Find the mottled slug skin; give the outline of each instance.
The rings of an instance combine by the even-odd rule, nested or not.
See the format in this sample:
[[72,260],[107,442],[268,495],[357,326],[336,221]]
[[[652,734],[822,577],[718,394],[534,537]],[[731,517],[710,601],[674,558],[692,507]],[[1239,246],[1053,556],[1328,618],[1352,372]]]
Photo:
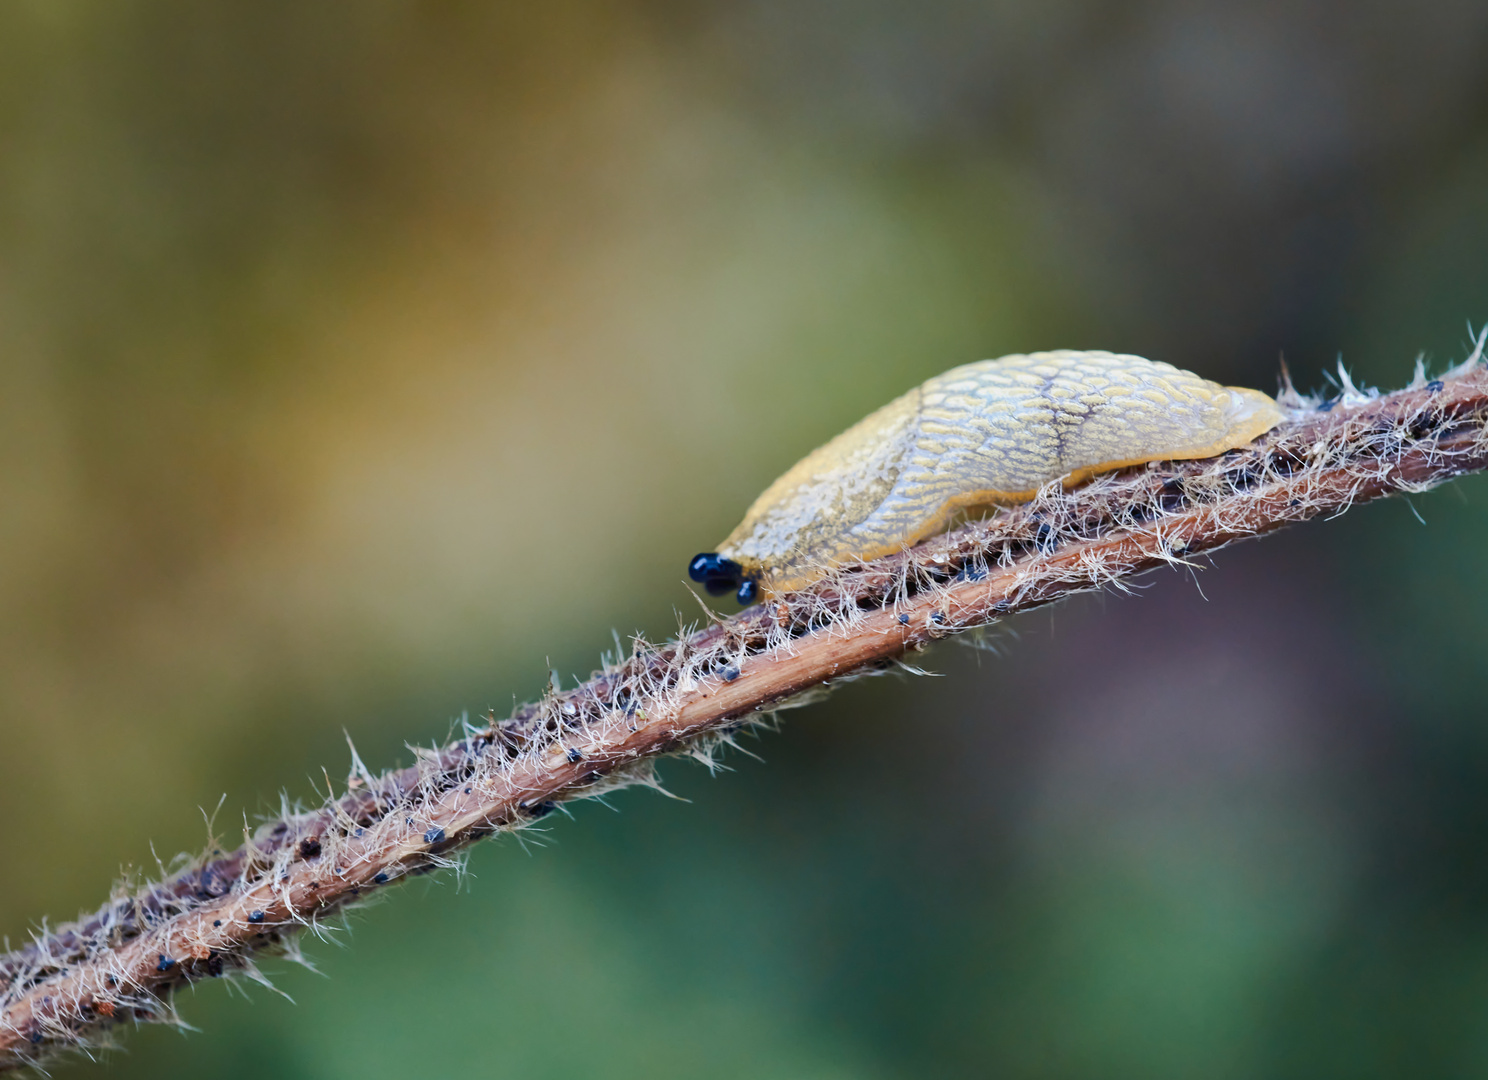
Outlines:
[[1255,390],[1224,387],[1166,363],[1100,351],[1057,351],[1005,357],[966,365],[936,377],[885,406],[812,453],[771,484],[717,551],[757,578],[765,595],[801,586],[826,566],[885,555],[944,529],[964,510],[1030,499],[1040,487],[1059,477],[1069,487],[1097,473],[1152,461],[1210,457],[1250,442],[1284,418],[1273,399]]

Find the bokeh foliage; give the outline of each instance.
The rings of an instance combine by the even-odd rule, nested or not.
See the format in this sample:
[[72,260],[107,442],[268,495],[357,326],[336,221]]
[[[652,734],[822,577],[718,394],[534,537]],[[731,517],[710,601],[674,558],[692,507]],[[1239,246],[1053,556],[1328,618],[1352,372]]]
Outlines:
[[[1488,320],[1488,12],[1473,3],[787,3],[132,3],[32,2],[0,11],[0,812],[0,933],[98,903],[118,866],[203,844],[202,805],[226,832],[344,768],[344,728],[370,763],[389,764],[473,714],[587,672],[615,629],[661,636],[698,613],[681,573],[794,458],[911,384],[967,359],[1038,348],[1108,346],[1269,389],[1282,352],[1303,386],[1319,386],[1338,352],[1368,382],[1401,384],[1418,349],[1440,367],[1461,357],[1467,319]],[[1427,498],[1378,506],[1221,555],[1200,579],[1158,574],[1140,597],[1089,598],[1018,621],[977,651],[942,645],[926,662],[948,677],[857,684],[790,720],[723,778],[677,763],[664,774],[688,805],[634,791],[556,822],[531,850],[509,841],[477,850],[469,879],[415,883],[352,919],[350,948],[310,947],[327,980],[290,968],[249,1006],[214,984],[182,1000],[197,1035],[143,1031],[106,1068],[117,1075],[366,1076],[474,1070],[497,1076],[1475,1076],[1488,1064],[1487,716],[1482,705],[1488,485],[1474,479]]]

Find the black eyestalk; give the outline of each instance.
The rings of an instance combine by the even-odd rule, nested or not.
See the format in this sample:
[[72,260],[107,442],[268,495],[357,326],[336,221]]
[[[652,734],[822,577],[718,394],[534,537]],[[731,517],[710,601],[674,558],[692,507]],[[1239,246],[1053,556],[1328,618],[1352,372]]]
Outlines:
[[747,606],[755,601],[757,594],[757,582],[751,577],[747,577],[739,564],[716,553],[700,553],[691,560],[688,570],[691,579],[701,584],[709,595],[720,597],[734,591],[739,602]]

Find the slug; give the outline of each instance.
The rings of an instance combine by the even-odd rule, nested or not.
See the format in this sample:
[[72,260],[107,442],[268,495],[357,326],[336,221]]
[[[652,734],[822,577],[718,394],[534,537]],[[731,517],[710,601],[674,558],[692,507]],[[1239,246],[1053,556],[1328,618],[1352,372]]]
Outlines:
[[1279,424],[1285,416],[1273,399],[1256,390],[1222,386],[1168,364],[1111,352],[1064,350],[1002,357],[961,366],[931,379],[873,413],[802,460],[766,489],[718,549],[693,558],[688,573],[714,596],[736,591],[741,604],[800,587],[834,565],[884,556],[946,529],[964,512],[1031,499],[1043,485],[1061,477],[1066,489],[1099,473],[1153,461],[1204,458],[1244,445]]

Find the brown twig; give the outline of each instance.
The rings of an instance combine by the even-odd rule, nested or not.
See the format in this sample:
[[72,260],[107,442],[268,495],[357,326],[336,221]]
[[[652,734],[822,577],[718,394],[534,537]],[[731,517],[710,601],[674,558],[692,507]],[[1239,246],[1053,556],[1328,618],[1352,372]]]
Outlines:
[[1068,493],[1052,486],[1035,499],[881,561],[830,571],[813,585],[656,648],[637,640],[633,652],[570,691],[551,691],[504,722],[491,722],[404,769],[372,777],[357,759],[345,794],[263,826],[230,853],[215,852],[168,879],[117,897],[98,911],[0,958],[0,1072],[65,1046],[91,1046],[122,1021],[172,1020],[171,992],[193,980],[237,971],[255,975],[254,956],[268,948],[291,949],[299,931],[405,875],[447,866],[458,849],[485,835],[526,826],[567,798],[590,796],[647,779],[657,756],[681,751],[706,758],[737,729],[834,681],[891,666],[904,652],[1083,590],[1105,587],[1165,564],[1391,493],[1423,490],[1456,476],[1488,468],[1488,381],[1475,356],[1442,379],[1376,398],[1353,389],[1321,407],[1288,390],[1282,397],[1292,419],[1256,444],[1216,459],[1151,466],[1104,478]]

